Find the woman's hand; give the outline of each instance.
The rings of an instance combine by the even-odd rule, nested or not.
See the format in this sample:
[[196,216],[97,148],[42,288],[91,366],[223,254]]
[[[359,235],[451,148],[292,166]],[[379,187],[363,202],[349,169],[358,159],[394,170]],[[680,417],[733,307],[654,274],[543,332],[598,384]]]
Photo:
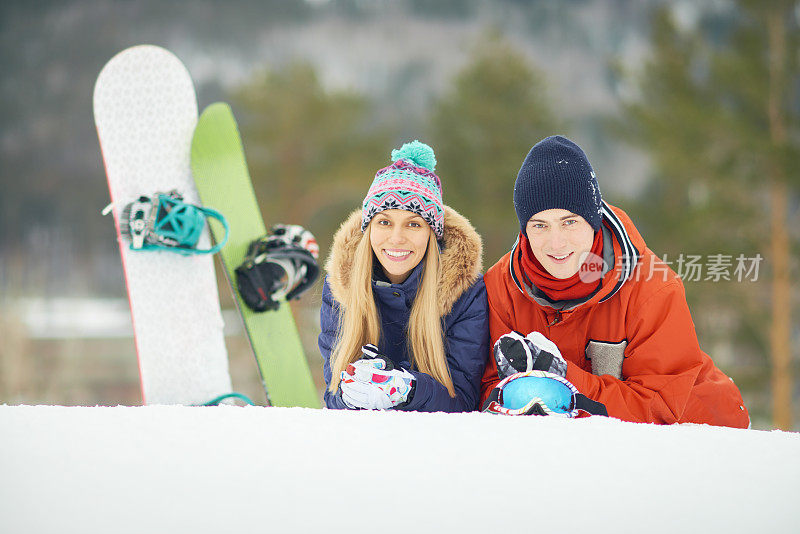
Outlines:
[[403,368],[396,369],[390,359],[380,354],[374,345],[369,344],[362,347],[363,358],[352,363],[341,374],[340,388],[343,402],[351,409],[374,409],[383,410],[405,405],[412,399],[415,386],[415,381],[413,375]]

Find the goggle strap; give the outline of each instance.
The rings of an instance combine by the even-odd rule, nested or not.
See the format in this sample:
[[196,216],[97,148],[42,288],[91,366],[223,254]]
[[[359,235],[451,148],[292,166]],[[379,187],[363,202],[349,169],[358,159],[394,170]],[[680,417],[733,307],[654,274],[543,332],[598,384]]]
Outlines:
[[609,416],[606,407],[603,403],[590,399],[581,393],[574,394],[574,409],[583,411],[592,415]]

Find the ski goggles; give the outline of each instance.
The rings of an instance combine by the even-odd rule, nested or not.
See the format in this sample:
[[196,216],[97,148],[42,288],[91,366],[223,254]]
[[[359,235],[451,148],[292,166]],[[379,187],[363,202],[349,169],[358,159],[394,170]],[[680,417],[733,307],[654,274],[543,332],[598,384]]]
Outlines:
[[574,385],[561,376],[544,371],[535,370],[510,375],[499,383],[492,391],[484,407],[483,412],[504,415],[545,415],[572,418],[584,415],[608,415],[605,407],[602,403],[592,400],[580,393]]

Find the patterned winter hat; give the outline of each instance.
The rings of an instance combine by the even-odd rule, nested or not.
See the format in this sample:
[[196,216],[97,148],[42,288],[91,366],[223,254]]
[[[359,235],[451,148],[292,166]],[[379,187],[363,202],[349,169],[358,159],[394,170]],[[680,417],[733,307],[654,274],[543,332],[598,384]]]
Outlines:
[[602,222],[602,198],[596,176],[584,152],[577,144],[562,136],[551,136],[540,141],[530,150],[519,171],[515,184],[513,199],[521,230],[525,232],[527,223],[534,214],[549,209],[565,209],[584,218],[596,232],[600,229]]
[[392,164],[378,171],[362,205],[362,232],[366,229],[372,218],[381,211],[392,209],[401,209],[417,213],[427,222],[439,240],[443,235],[443,220],[444,208],[441,191],[441,182],[438,176],[434,173],[436,160],[433,149],[419,140],[404,144],[400,149],[393,150],[391,154]]

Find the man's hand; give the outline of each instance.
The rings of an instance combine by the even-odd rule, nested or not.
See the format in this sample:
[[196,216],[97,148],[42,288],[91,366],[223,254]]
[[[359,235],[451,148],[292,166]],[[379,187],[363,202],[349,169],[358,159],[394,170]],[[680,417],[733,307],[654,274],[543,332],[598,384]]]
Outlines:
[[557,346],[540,332],[535,331],[526,336],[516,332],[511,332],[500,337],[494,345],[494,354],[500,378],[504,378],[516,373],[539,370],[566,377],[567,363],[562,356]]

